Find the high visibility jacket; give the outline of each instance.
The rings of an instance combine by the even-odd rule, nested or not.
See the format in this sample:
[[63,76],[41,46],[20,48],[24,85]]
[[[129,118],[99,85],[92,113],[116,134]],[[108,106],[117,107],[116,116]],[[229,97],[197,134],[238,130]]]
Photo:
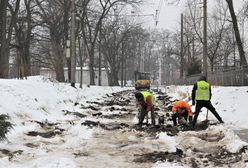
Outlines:
[[186,102],[181,100],[182,101],[177,101],[173,104],[172,111],[173,112],[177,112],[182,113],[185,111],[183,110],[187,110],[189,116],[193,116],[191,115],[193,114],[190,106]]
[[145,109],[146,107],[146,112],[149,112],[151,109],[155,104],[155,98],[153,94],[147,91],[142,91],[141,94],[143,95],[144,101],[139,103],[141,104],[140,105],[144,107]]
[[195,100],[206,100],[206,101],[210,100],[210,84],[208,82],[204,81],[198,81],[197,84],[197,88],[195,98]]
[[147,98],[150,96],[152,104],[152,105],[156,105],[154,104],[156,103],[154,95],[150,92],[146,91],[141,91],[141,95],[142,94],[144,98],[144,102],[147,102]]

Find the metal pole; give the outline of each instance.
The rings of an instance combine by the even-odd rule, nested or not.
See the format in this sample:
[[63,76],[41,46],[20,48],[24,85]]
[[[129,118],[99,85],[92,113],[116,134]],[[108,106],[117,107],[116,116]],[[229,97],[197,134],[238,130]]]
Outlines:
[[75,0],[72,0],[71,22],[71,86],[75,87],[75,84],[76,80],[75,82],[76,61],[76,52],[75,35]]
[[99,66],[98,70],[99,68],[98,77],[98,85],[101,86],[102,84],[102,80],[101,82],[102,76],[102,74],[101,63],[102,65],[101,60],[102,58],[101,51],[102,53],[101,49],[101,45],[102,31],[102,20],[100,23],[99,38]]
[[121,50],[121,87],[123,87],[124,75],[124,41],[122,41],[121,46],[122,47]]
[[183,78],[183,72],[184,66],[183,51],[183,33],[184,35],[183,28],[183,14],[181,14],[181,49],[180,53],[181,57],[180,62],[181,62],[180,69],[180,77]]
[[204,0],[203,9],[204,10],[203,13],[204,17],[203,15],[204,19],[203,28],[203,37],[204,35],[203,40],[203,69],[202,71],[203,75],[207,77],[207,0]]

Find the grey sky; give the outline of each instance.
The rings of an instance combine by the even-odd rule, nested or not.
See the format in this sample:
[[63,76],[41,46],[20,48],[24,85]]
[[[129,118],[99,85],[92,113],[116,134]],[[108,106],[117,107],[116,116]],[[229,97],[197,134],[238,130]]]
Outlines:
[[[165,2],[168,0],[147,0],[148,3],[142,8],[141,13],[144,15],[149,14],[147,15],[152,14],[155,16],[156,12],[156,10],[159,10],[158,21],[156,28],[161,28],[173,30],[178,29],[179,31],[180,27],[180,16],[185,7],[186,0],[181,0],[181,1],[178,6],[174,5],[169,5]],[[155,28],[155,22],[154,18],[148,16],[144,16],[142,19],[148,27]],[[244,0],[233,0],[234,5],[235,9],[238,9],[242,7],[243,1]],[[208,0],[208,8],[211,8],[212,5],[215,0]],[[209,11],[211,10],[209,9],[208,9]]]

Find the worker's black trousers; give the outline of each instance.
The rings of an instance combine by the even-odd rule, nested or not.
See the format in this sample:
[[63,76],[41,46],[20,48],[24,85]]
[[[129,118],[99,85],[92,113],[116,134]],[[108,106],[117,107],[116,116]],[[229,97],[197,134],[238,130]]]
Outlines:
[[[138,124],[142,124],[146,115],[148,115],[148,113],[146,111],[146,107],[142,107],[141,106],[140,111],[138,116],[139,122]],[[154,124],[155,126],[155,117],[154,110],[154,106],[152,106],[150,111],[151,113],[151,118],[152,122],[151,120],[153,126]]]
[[202,107],[204,107],[211,111],[216,118],[217,118],[219,122],[223,123],[222,119],[216,111],[216,110],[211,103],[211,101],[198,100],[197,102],[196,100],[195,114],[193,120],[192,126],[194,127],[197,121],[198,116]]
[[176,126],[177,126],[177,119],[179,119],[179,120],[183,117],[187,122],[188,118],[188,112],[186,111],[187,112],[179,113],[177,112],[172,114],[173,125]]

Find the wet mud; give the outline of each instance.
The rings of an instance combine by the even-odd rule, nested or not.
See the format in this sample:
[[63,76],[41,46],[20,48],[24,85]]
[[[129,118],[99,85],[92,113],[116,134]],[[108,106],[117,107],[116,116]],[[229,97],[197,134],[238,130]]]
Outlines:
[[63,130],[59,129],[55,129],[55,130],[44,132],[31,131],[26,134],[26,135],[31,136],[40,136],[44,138],[51,138],[57,135],[58,135],[62,134]]
[[14,157],[17,155],[20,155],[24,152],[22,150],[12,151],[5,149],[0,149],[0,157],[8,156],[9,161],[11,161],[13,158]]
[[179,149],[176,149],[176,152],[170,152],[172,153],[166,152],[156,152],[156,151],[152,153],[147,153],[139,155],[134,155],[138,158],[134,159],[134,162],[142,162],[140,163],[149,162],[156,163],[158,161],[162,161],[166,162],[165,161],[171,162],[175,161],[173,162],[181,162],[181,161],[184,156],[183,151]]
[[211,153],[197,150],[198,149],[193,149],[194,153],[195,151],[195,156],[198,156],[196,157],[191,159],[190,163],[192,167],[196,168],[201,167],[236,167],[232,165],[234,165],[237,163],[241,162],[243,158],[243,154],[245,154],[247,150],[247,147],[244,147],[241,149],[236,153],[232,153],[221,147],[217,147],[219,148],[212,149],[212,151]]
[[[113,120],[113,122],[103,123],[99,121],[91,121],[87,120],[81,123],[81,125],[86,126],[90,128],[97,127],[102,129],[106,131],[118,131],[122,130],[124,134],[125,133],[130,133],[134,132],[137,137],[148,137],[146,138],[156,139],[157,134],[163,132],[170,136],[177,136],[180,131],[193,131],[189,126],[179,127],[175,127],[171,125],[172,123],[170,111],[171,109],[171,102],[174,102],[167,96],[160,96],[159,98],[168,102],[163,103],[166,105],[164,111],[166,111],[163,115],[164,121],[160,124],[158,124],[154,126],[148,123],[144,123],[143,125],[135,125],[135,123],[123,122],[131,118],[134,118],[137,112],[128,112],[128,107],[132,106],[133,109],[135,109],[134,104],[130,105],[131,101],[127,101],[127,98],[120,99],[128,93],[123,91],[122,93],[118,93],[105,97],[109,99],[110,96],[112,100],[106,100],[99,102],[87,102],[94,104],[99,111],[101,111],[101,108],[108,106],[107,110],[111,112],[119,111],[119,113],[115,113],[106,115],[102,112],[95,112],[99,115],[92,115],[98,119],[103,118]],[[137,164],[142,163],[149,163],[149,165],[158,161],[179,162],[189,165],[192,167],[212,167],[210,166],[222,167],[227,164],[231,165],[238,162],[242,161],[242,154],[247,150],[245,149],[237,153],[232,153],[228,152],[225,148],[220,146],[220,148],[209,149],[209,151],[203,151],[196,148],[192,147],[193,155],[195,156],[190,157],[185,154],[182,149],[177,149],[177,152],[171,153],[164,151],[156,151],[156,149],[151,152],[133,152],[132,161]],[[204,141],[209,142],[219,142],[224,138],[224,134],[214,135],[207,135],[203,133],[198,135],[198,138]],[[206,130],[209,126],[218,124],[216,123],[211,123],[208,121],[203,121],[197,123],[194,131],[199,132]],[[126,144],[125,142],[117,145],[121,149],[130,147],[129,146],[133,144],[127,140]],[[123,106],[123,108],[113,107],[116,105]],[[142,149],[136,149],[138,151]],[[139,136],[139,131],[141,134]]]
[[40,136],[44,138],[52,138],[56,136],[57,135],[61,135],[65,130],[61,128],[60,129],[57,125],[60,123],[50,123],[46,121],[42,122],[38,121],[30,121],[33,122],[37,123],[40,127],[40,131],[30,131],[25,134],[28,136]]
[[[71,115],[75,116],[76,120],[68,122],[72,127],[77,122],[88,129],[95,129],[91,139],[85,141],[79,148],[69,150],[77,162],[83,164],[83,168],[102,167],[115,167],[144,168],[152,167],[157,161],[168,162],[178,162],[193,168],[212,167],[231,167],[237,163],[248,162],[248,159],[244,159],[244,154],[248,152],[246,146],[236,153],[231,153],[227,151],[224,144],[219,143],[224,137],[224,133],[212,134],[205,131],[209,126],[217,124],[208,121],[198,122],[194,130],[198,134],[194,135],[189,134],[188,136],[193,136],[208,144],[214,143],[218,145],[200,146],[195,144],[186,148],[177,148],[175,152],[168,152],[168,142],[159,142],[157,135],[160,133],[165,133],[169,136],[175,137],[180,136],[179,132],[189,133],[193,131],[189,126],[177,127],[172,126],[171,113],[171,102],[173,102],[169,96],[163,94],[158,98],[163,101],[164,107],[161,115],[161,109],[156,109],[156,125],[152,125],[148,122],[137,126],[133,118],[137,117],[138,110],[135,104],[133,91],[125,91],[112,94],[108,94],[98,101],[88,101],[86,105],[75,103],[74,106],[78,106],[83,110],[75,112],[64,111],[64,115]],[[40,136],[46,139],[53,138],[57,136],[64,137],[67,130],[61,127],[62,123],[53,123],[33,121],[40,126],[40,130],[27,132],[25,136],[34,137]],[[8,156],[11,158],[17,153],[0,149],[0,154]],[[24,145],[35,150],[40,145],[31,141]],[[159,116],[163,116],[163,122],[158,120]],[[47,151],[54,150],[54,146]],[[193,152],[188,153],[189,148]],[[67,140],[63,139],[62,142]]]

